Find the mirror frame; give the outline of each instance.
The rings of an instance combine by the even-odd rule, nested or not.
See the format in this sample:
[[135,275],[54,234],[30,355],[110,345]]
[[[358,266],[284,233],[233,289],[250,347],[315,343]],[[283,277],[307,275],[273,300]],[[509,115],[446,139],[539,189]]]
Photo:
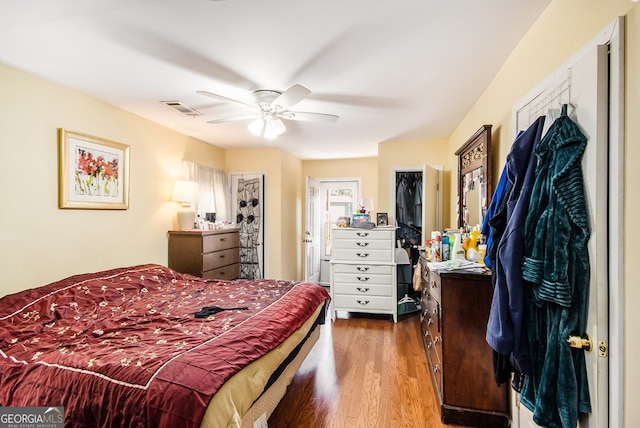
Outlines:
[[472,135],[455,153],[458,157],[458,227],[465,227],[464,220],[464,210],[463,179],[464,175],[477,169],[482,168],[481,196],[480,194],[483,219],[490,202],[492,194],[491,181],[491,164],[490,160],[491,140],[491,131],[492,125],[484,125]]

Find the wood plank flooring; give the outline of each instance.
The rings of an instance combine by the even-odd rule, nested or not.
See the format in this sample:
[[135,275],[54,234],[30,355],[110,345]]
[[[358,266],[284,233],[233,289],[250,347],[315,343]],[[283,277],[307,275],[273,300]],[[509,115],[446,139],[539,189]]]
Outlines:
[[313,427],[334,428],[344,427],[355,428],[385,428],[389,427],[416,428],[429,428],[452,427],[441,423],[433,388],[420,333],[418,313],[400,316],[395,325],[388,316],[382,317],[339,313],[339,318],[332,322],[328,317],[326,325],[321,326],[320,338],[294,378],[285,396],[268,421],[269,428]]

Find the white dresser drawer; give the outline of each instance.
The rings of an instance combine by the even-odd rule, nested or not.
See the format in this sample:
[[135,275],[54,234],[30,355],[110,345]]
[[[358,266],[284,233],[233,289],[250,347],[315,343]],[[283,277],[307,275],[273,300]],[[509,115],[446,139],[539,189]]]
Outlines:
[[370,283],[372,284],[358,284],[347,282],[339,282],[337,281],[334,283],[336,295],[340,295],[369,296],[392,296],[392,288],[390,283],[385,285]]
[[377,239],[338,239],[333,241],[333,249],[352,249],[357,250],[376,249],[380,249],[389,250],[389,245],[388,241]]
[[390,271],[388,274],[379,274],[359,273],[355,274],[351,273],[334,273],[334,280],[336,283],[361,284],[368,284],[381,285],[391,287],[392,283],[392,276]]
[[349,240],[376,240],[393,241],[394,237],[394,229],[380,229],[376,228],[372,229],[344,228],[334,228],[332,231],[334,240],[340,240],[344,239]]
[[359,262],[393,262],[395,258],[395,253],[389,249],[385,250],[377,249],[333,249],[333,260]]
[[335,294],[334,296],[336,308],[338,306],[341,310],[361,312],[376,311],[380,311],[389,312],[391,307],[397,305],[397,303],[393,301],[392,297],[372,296],[345,295],[339,294]]
[[344,273],[361,274],[365,273],[372,274],[392,274],[394,269],[395,269],[395,265],[373,264],[351,264],[335,263],[332,265],[334,273]]

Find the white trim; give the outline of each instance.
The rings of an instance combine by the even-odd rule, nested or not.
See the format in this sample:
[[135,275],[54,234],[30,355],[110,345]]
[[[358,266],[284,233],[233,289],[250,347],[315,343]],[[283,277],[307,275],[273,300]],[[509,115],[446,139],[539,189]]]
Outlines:
[[625,427],[624,361],[625,313],[625,291],[624,224],[624,190],[625,164],[624,159],[625,137],[625,54],[625,19],[622,15],[613,23],[609,41],[610,51],[610,80],[609,103],[610,107],[609,138],[609,280],[609,378],[610,385],[609,396],[609,427]]

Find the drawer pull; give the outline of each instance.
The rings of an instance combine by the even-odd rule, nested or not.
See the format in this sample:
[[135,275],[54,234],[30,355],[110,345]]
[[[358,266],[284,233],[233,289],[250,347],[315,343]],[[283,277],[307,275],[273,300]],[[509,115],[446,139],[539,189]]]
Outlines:
[[438,364],[436,364],[433,369],[433,372],[436,373],[440,371],[440,365]]
[[223,237],[219,239],[221,240],[219,241],[223,242],[227,240],[227,238],[225,237]]
[[356,269],[361,272],[367,272],[369,269],[369,267],[367,267],[357,266]]
[[434,339],[434,345],[440,342],[441,340],[440,336],[436,336]]
[[430,316],[427,323],[428,325],[432,325],[433,324],[433,320]]
[[436,282],[433,280],[431,282],[431,286],[432,288],[436,288],[437,286]]
[[220,260],[221,259],[225,259],[223,258],[227,257],[223,254],[219,255]]
[[357,242],[356,245],[358,245],[360,247],[366,247],[370,244],[367,242]]
[[357,287],[357,290],[363,293],[365,293],[369,291],[369,288],[365,288]]
[[368,300],[363,301],[359,300],[357,300],[357,303],[364,306],[370,303],[369,302]]
[[362,282],[365,282],[369,280],[371,278],[367,277],[362,277],[358,276],[357,279]]
[[356,253],[358,257],[365,258],[369,256],[369,253]]
[[366,237],[370,234],[367,232],[356,232],[356,235],[360,237]]
[[427,344],[427,349],[431,349],[432,348],[432,344],[433,343],[429,342]]

